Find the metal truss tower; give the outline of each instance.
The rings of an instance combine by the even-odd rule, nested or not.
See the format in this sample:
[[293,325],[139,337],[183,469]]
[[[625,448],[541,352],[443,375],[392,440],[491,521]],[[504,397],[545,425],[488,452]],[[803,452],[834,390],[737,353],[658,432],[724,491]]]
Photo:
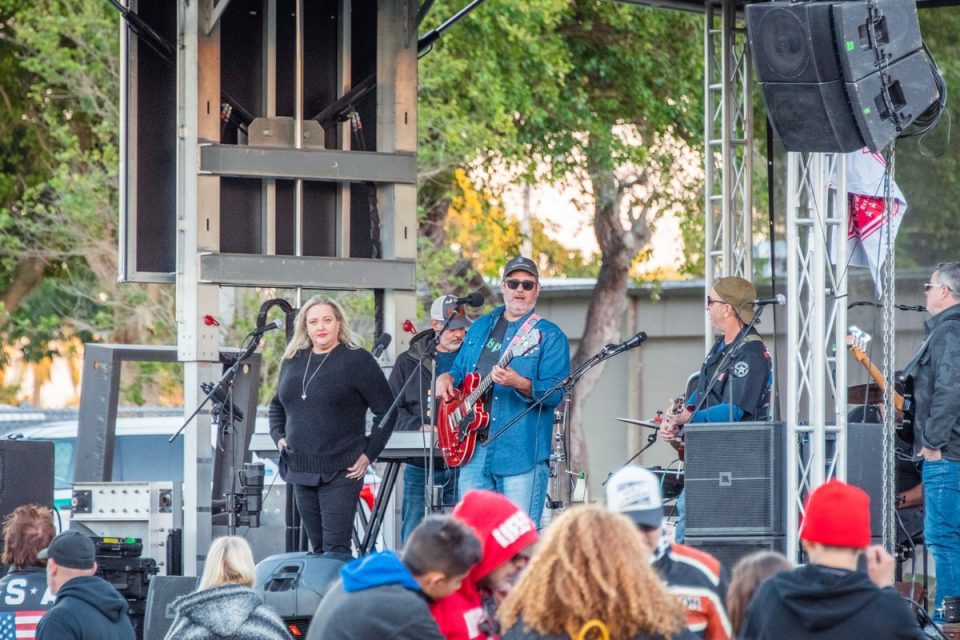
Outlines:
[[[788,153],[787,160],[786,228],[788,252],[786,402],[783,418],[787,431],[787,460],[785,496],[787,557],[797,559],[799,548],[798,528],[805,495],[829,478],[846,479],[846,394],[847,382],[845,338],[847,323],[846,241],[847,221],[847,198],[831,198],[831,180],[835,178],[835,193],[846,194],[846,172],[842,155]],[[835,446],[828,460],[826,435],[832,431],[835,435]]]
[[[742,3],[735,0],[712,0],[705,3],[705,206],[705,287],[708,292],[717,278],[734,275],[752,279],[752,213],[753,129],[752,68]],[[713,330],[707,318],[705,334],[707,349],[712,343]]]
[[[831,177],[842,156],[790,153],[787,165],[787,185],[788,321],[785,408],[783,419],[787,428],[786,521],[788,557],[798,556],[798,523],[804,495],[830,477],[845,478],[846,422],[846,393],[846,368],[845,343],[846,323],[846,198],[839,198],[832,208],[829,203]],[[730,274],[752,279],[752,214],[753,132],[752,67],[742,4],[736,0],[713,0],[705,3],[705,289],[709,291],[716,279]],[[836,432],[836,445],[827,461],[826,435]],[[840,166],[838,191],[845,194],[845,171]],[[707,349],[712,343],[713,331],[707,319],[705,335]]]

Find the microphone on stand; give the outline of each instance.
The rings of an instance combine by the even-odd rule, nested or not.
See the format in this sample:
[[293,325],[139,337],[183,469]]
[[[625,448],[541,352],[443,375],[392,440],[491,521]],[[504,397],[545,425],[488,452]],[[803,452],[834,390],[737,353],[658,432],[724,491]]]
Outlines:
[[481,307],[484,303],[484,298],[482,292],[476,291],[464,297],[455,298],[455,303],[459,305],[466,305],[472,307]]
[[609,344],[604,347],[603,352],[612,356],[634,348],[643,343],[647,338],[647,333],[640,331],[629,339],[619,344]]
[[268,332],[273,330],[283,328],[283,320],[277,319],[272,322],[256,328],[251,332],[251,336],[259,337]]
[[382,333],[376,340],[371,353],[375,358],[379,358],[392,341],[392,336],[388,333]]
[[782,305],[786,304],[786,297],[782,294],[778,294],[768,297],[755,299],[749,303],[755,306],[774,305]]

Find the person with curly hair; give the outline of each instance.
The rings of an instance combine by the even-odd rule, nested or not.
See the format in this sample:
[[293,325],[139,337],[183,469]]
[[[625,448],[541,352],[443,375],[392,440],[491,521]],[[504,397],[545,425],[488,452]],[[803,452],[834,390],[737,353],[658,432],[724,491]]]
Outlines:
[[726,601],[727,611],[734,633],[738,634],[742,627],[747,608],[760,585],[767,579],[781,572],[790,570],[794,567],[782,553],[764,550],[752,553],[742,558],[734,567]]
[[52,508],[37,504],[26,504],[18,507],[6,517],[3,527],[3,546],[2,561],[8,572],[0,581],[0,613],[31,611],[42,612],[50,608],[56,598],[48,592],[45,567],[47,563],[37,557],[39,552],[48,546],[56,534]]
[[635,526],[628,518],[596,505],[574,507],[562,514],[548,529],[524,574],[499,608],[498,615],[503,629],[502,640],[557,640],[577,637],[588,622],[598,620],[607,628],[610,639],[653,640],[694,638],[686,628],[684,607],[669,591],[650,564],[650,550]]

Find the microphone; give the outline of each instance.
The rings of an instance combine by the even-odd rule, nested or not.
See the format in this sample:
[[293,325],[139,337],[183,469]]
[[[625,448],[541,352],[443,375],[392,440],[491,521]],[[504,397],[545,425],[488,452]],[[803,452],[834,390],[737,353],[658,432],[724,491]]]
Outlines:
[[644,331],[640,331],[632,337],[627,340],[620,345],[621,349],[625,351],[636,347],[643,343],[647,339],[647,335]]
[[382,333],[376,340],[371,352],[374,358],[379,358],[385,349],[389,346],[392,341],[392,336],[388,333]]
[[457,305],[466,305],[472,307],[481,307],[484,303],[484,298],[482,292],[476,291],[464,297],[454,298]]
[[640,331],[629,339],[619,344],[609,344],[604,347],[603,352],[611,356],[615,355],[634,348],[643,343],[647,338],[647,333]]
[[782,294],[777,294],[770,297],[754,299],[750,304],[757,306],[772,305],[782,305],[786,304],[786,297]]
[[264,325],[255,329],[251,332],[251,336],[259,337],[268,332],[273,330],[283,328],[283,320],[277,319],[270,323]]

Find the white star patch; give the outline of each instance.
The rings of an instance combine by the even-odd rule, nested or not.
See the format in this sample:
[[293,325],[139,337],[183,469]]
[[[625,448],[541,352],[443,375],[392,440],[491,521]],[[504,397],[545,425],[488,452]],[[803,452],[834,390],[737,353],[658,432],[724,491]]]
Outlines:
[[745,361],[739,361],[733,365],[732,369],[732,373],[735,377],[742,378],[748,375],[749,371],[749,364]]

